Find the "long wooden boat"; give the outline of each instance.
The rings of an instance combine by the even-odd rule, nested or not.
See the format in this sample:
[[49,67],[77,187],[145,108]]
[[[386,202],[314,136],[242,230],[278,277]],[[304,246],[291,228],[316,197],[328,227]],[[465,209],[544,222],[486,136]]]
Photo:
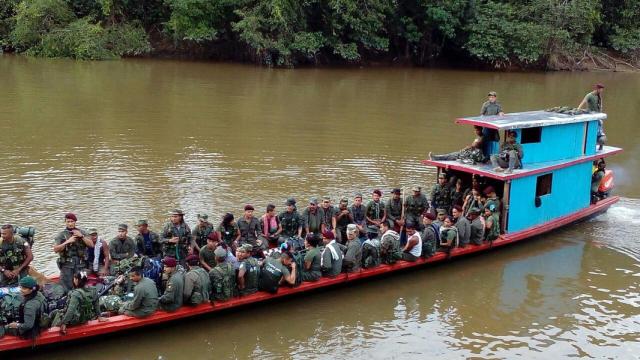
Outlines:
[[606,211],[610,206],[618,201],[619,197],[609,197],[579,212],[556,219],[546,224],[537,226],[515,233],[502,235],[491,243],[486,242],[481,245],[470,245],[452,250],[450,254],[439,252],[427,259],[420,259],[415,262],[399,261],[393,265],[381,265],[371,269],[364,269],[359,272],[340,275],[334,278],[322,278],[315,282],[303,282],[300,286],[292,288],[284,286],[275,294],[260,292],[244,297],[235,298],[225,302],[217,302],[213,304],[203,304],[193,307],[185,306],[174,312],[157,311],[154,315],[143,319],[139,319],[123,315],[109,317],[104,323],[94,320],[84,325],[68,327],[66,335],[62,335],[56,326],[45,331],[35,340],[25,340],[11,336],[6,336],[0,340],[0,351],[5,351],[35,347],[86,338],[94,336],[113,333],[126,330],[220,311],[284,297],[289,297],[306,292],[338,286],[338,285],[419,267],[429,264],[441,263],[467,255],[483,252],[527,239]]
[[621,149],[607,146],[596,151],[597,124],[607,118],[603,113],[572,115],[559,114],[543,111],[535,111],[496,117],[461,118],[456,122],[506,131],[518,130],[526,156],[523,160],[524,169],[518,169],[511,173],[496,172],[485,164],[470,165],[454,161],[424,160],[424,164],[466,179],[469,184],[472,176],[482,177],[494,187],[502,199],[504,207],[501,217],[501,235],[495,241],[453,249],[450,253],[438,252],[432,257],[414,262],[400,261],[393,265],[382,265],[354,273],[342,274],[334,278],[322,278],[315,282],[305,282],[294,288],[282,286],[276,294],[261,292],[227,301],[193,307],[184,306],[175,312],[158,311],[148,318],[139,319],[123,315],[113,316],[103,323],[95,320],[83,325],[67,328],[67,335],[62,335],[57,328],[46,329],[36,340],[25,340],[10,336],[0,339],[0,351],[8,351],[81,339],[229,309],[251,304],[294,295],[431,264],[444,262],[470,254],[484,252],[533,237],[605,211],[620,199],[616,196],[604,197],[593,204],[590,194],[591,184],[592,162],[620,152]]

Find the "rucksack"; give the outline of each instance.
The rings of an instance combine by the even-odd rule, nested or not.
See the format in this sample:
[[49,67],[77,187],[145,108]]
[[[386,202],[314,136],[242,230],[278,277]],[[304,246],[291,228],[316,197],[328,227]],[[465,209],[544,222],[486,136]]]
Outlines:
[[379,242],[376,238],[372,240],[367,240],[363,243],[362,248],[362,266],[365,268],[371,268],[379,265],[381,260],[380,257],[380,249]]
[[304,251],[300,251],[294,254],[294,259],[293,259],[296,264],[296,273],[295,286],[297,286],[301,284],[303,280],[302,273],[303,268],[304,270],[304,258],[306,254],[306,250]]
[[19,321],[19,308],[22,302],[23,298],[20,293],[8,293],[3,296],[0,300],[0,324],[8,324],[15,321]]
[[46,311],[50,312],[56,309],[60,309],[64,308],[66,302],[65,299],[65,290],[63,286],[58,283],[46,283],[42,288],[42,293],[46,300]]
[[153,258],[143,257],[143,272],[144,276],[154,281],[158,290],[160,290],[162,286],[163,262],[158,258]]

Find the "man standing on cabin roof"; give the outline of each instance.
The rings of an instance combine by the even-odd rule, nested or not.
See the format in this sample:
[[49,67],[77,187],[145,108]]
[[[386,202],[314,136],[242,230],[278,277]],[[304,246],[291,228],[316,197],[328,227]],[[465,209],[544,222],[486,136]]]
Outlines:
[[18,284],[20,279],[28,275],[29,265],[33,259],[32,252],[28,242],[19,235],[14,233],[14,229],[12,225],[2,225],[0,232],[1,236],[0,241],[0,287]]
[[280,236],[279,243],[284,243],[289,239],[293,237],[301,238],[302,234],[303,225],[303,221],[296,208],[296,201],[294,198],[290,198],[285,202],[286,210],[282,212],[278,215],[281,231]]
[[353,218],[351,213],[348,208],[348,199],[343,197],[340,201],[336,218],[336,238],[339,243],[345,244],[347,240],[347,226],[354,223]]
[[460,247],[464,247],[468,244],[470,240],[471,230],[471,224],[467,218],[463,214],[462,207],[458,205],[455,205],[452,210],[453,219],[455,222],[455,226],[458,230],[459,240]]
[[[481,116],[504,116],[504,113],[500,103],[497,100],[497,93],[494,91],[490,91],[487,96],[488,96],[488,100],[484,102],[481,108]],[[494,152],[494,148],[498,145],[494,143],[501,141],[500,140],[499,132],[497,130],[488,128],[483,128],[483,148],[485,156],[488,157]]]
[[57,263],[60,270],[60,282],[64,287],[66,293],[73,288],[73,273],[86,269],[86,248],[93,248],[93,243],[83,230],[76,228],[77,216],[70,212],[65,215],[65,229],[58,234],[54,240],[54,245],[53,250],[60,255]]
[[[594,90],[585,95],[584,99],[582,101],[577,108],[587,110],[590,112],[603,112],[602,94],[605,88],[603,84],[599,83],[594,85]],[[597,136],[597,143],[599,146],[599,150],[603,150],[602,149],[606,141],[606,136],[603,129],[603,121],[599,119],[599,124]]]
[[135,238],[137,249],[136,253],[140,256],[157,257],[162,256],[162,246],[159,235],[153,231],[149,230],[148,225],[148,221],[144,219],[137,222],[138,233]]
[[451,191],[448,185],[447,179],[445,173],[441,172],[438,177],[438,183],[433,186],[431,193],[431,207],[435,209],[444,209],[448,215],[450,211],[451,203]]
[[367,204],[365,212],[366,217],[367,221],[367,233],[369,239],[373,239],[378,237],[380,230],[380,223],[386,221],[386,216],[385,203],[381,200],[382,192],[377,189],[372,192],[372,200]]
[[192,231],[192,239],[191,246],[200,252],[201,247],[205,246],[207,241],[207,237],[210,233],[214,231],[213,225],[208,222],[208,214],[197,214],[197,224]]
[[429,203],[425,195],[421,193],[421,187],[415,185],[412,189],[413,194],[406,197],[404,206],[405,208],[405,217],[404,221],[406,225],[406,223],[411,222],[420,229],[422,225],[416,225],[421,223],[421,214],[429,208]]
[[190,228],[184,221],[184,213],[178,209],[174,209],[169,213],[170,217],[170,221],[165,224],[161,234],[161,242],[163,246],[163,255],[173,257],[180,263],[183,263],[189,251],[192,236]]
[[514,169],[522,168],[522,164],[521,161],[524,155],[522,145],[516,142],[517,132],[512,130],[513,131],[507,131],[507,141],[501,145],[499,154],[494,154],[490,156],[491,163],[495,172],[499,172],[512,173]]
[[309,205],[303,212],[302,216],[302,220],[304,224],[305,232],[305,236],[310,233],[318,235],[321,234],[322,215],[319,209],[318,204],[318,198],[311,198],[309,204]]
[[476,207],[472,207],[469,211],[468,217],[471,222],[470,242],[476,245],[481,245],[484,239],[484,225],[482,222],[483,219],[480,215],[480,209]]
[[244,216],[237,221],[237,225],[240,232],[239,245],[247,244],[247,243],[252,245],[255,252],[262,244],[262,240],[258,245],[258,236],[262,233],[259,220],[253,216],[254,208],[252,205],[248,204],[244,208]]
[[132,258],[135,254],[136,246],[134,240],[128,236],[128,228],[127,224],[118,224],[118,235],[111,240],[109,244],[110,253],[111,261],[111,273],[115,276],[115,270],[114,266],[117,266],[121,260]]
[[365,213],[366,211],[365,206],[362,205],[363,201],[362,193],[355,193],[354,200],[352,205],[349,209],[353,219],[353,222],[356,226],[359,232],[358,236],[363,238],[366,234],[366,217]]
[[322,204],[320,210],[322,217],[322,221],[321,232],[330,231],[336,234],[335,230],[336,224],[336,217],[338,212],[337,208],[332,205],[330,197],[326,196],[323,199]]

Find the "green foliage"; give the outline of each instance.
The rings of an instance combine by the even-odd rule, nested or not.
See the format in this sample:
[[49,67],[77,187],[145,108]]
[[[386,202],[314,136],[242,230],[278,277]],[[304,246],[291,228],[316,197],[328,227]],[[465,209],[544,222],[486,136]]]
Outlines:
[[10,35],[12,30],[15,26],[15,21],[14,17],[16,8],[19,0],[4,0],[0,2],[0,50],[5,46],[9,45],[10,39]]
[[136,56],[145,54],[151,51],[151,46],[149,42],[148,36],[144,29],[140,26],[128,23],[121,24],[109,27],[104,35],[104,42],[106,47],[117,57],[128,56]]
[[11,34],[12,45],[20,50],[25,50],[40,43],[42,37],[55,29],[64,27],[75,20],[75,16],[63,0],[23,0],[18,5],[16,9],[15,22],[15,26]]
[[166,24],[166,30],[173,35],[176,40],[186,40],[199,42],[212,40],[216,39],[220,30],[224,25],[224,21],[225,10],[229,4],[230,0],[217,1],[203,0],[165,0],[171,11],[170,19]]
[[640,1],[634,0],[603,0],[603,20],[602,31],[604,32],[606,44],[616,50],[625,53],[640,50]]

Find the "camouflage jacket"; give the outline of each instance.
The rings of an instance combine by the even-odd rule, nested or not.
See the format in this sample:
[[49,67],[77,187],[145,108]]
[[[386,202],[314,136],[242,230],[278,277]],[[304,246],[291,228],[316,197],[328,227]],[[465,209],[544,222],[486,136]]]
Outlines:
[[[192,237],[190,228],[185,222],[178,225],[169,222],[165,224],[161,234],[161,242],[163,246],[163,252],[164,256],[170,256],[181,260],[186,258]],[[176,244],[168,242],[173,237],[179,237],[179,242]]]
[[411,195],[406,197],[405,202],[405,214],[416,218],[416,220],[420,218],[421,214],[428,209],[429,205],[426,197],[422,193],[417,197]]
[[123,240],[121,240],[117,237],[113,238],[109,243],[109,248],[111,259],[118,261],[121,260],[133,257],[135,255],[136,247],[134,240],[128,236]]
[[[76,262],[80,265],[86,261],[86,252],[87,246],[82,239],[78,239],[73,243],[65,245],[64,249],[59,253],[59,262],[61,263]],[[70,238],[73,234],[69,229],[65,229],[58,234],[54,240],[54,244],[59,245],[63,243]],[[86,236],[86,232],[80,230],[83,235]]]
[[395,221],[400,220],[402,215],[402,203],[401,199],[390,199],[386,204],[386,215],[388,220]]
[[210,281],[212,290],[211,299],[219,301],[224,301],[230,299],[234,294],[236,286],[235,275],[235,271],[233,267],[230,263],[220,263],[209,272]]
[[98,295],[97,290],[93,287],[72,289],[67,295],[67,301],[63,313],[64,313],[61,324],[70,325],[83,324],[93,319],[97,318],[100,312],[98,304]]
[[19,268],[26,259],[26,250],[29,246],[26,240],[18,235],[13,235],[13,240],[10,242],[0,238],[0,267],[1,267],[7,270],[13,270]]
[[150,244],[145,244],[145,242],[143,234],[138,233],[135,239],[137,251],[135,252],[139,255],[143,255],[151,257],[157,257],[162,255],[162,246],[159,235],[153,231],[149,231]]
[[298,231],[303,225],[303,221],[301,217],[296,210],[290,213],[286,211],[281,212],[278,216],[278,219],[282,228],[282,236],[289,237],[296,236],[298,235]]
[[385,205],[383,201],[381,200],[377,203],[372,200],[367,205],[365,209],[366,216],[371,219],[374,220],[378,220],[382,219],[385,215]]
[[192,238],[199,247],[205,246],[207,242],[207,238],[210,233],[214,231],[213,225],[207,222],[204,226],[196,225],[192,231]]
[[431,205],[435,208],[448,208],[451,204],[451,191],[448,186],[444,186],[437,184],[432,188],[431,195]]

